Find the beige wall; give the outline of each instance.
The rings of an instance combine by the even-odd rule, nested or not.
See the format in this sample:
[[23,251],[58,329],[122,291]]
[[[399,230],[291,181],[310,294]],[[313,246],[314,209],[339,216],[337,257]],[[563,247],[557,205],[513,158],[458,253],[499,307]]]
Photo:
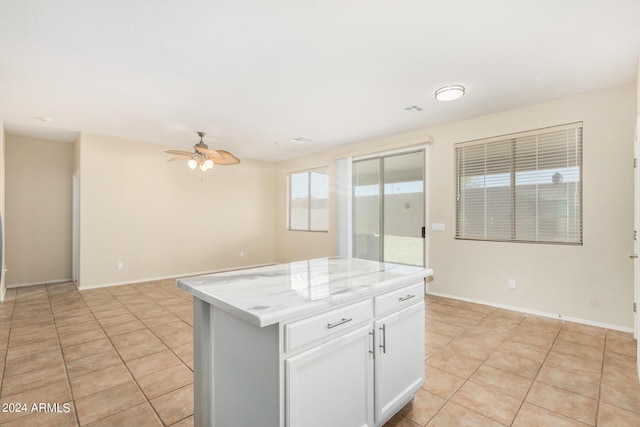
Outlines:
[[[188,169],[185,162],[166,162],[171,157],[163,152],[168,148],[156,144],[82,133],[80,144],[80,268],[79,284],[83,288],[113,283],[122,283],[274,262],[274,164],[247,160],[236,166],[217,166],[205,173]],[[122,270],[115,269],[118,262],[125,264]]]
[[73,145],[68,143],[10,135],[6,137],[6,262],[8,269],[6,278],[7,286],[69,280],[71,276],[71,219],[73,155]]
[[74,173],[80,169],[80,158],[82,134],[79,134],[73,144],[73,169]]
[[[295,235],[283,229],[286,217],[286,173],[307,166],[335,165],[331,159],[349,151],[359,154],[417,143],[433,138],[430,148],[429,213],[431,223],[445,223],[446,232],[430,232],[430,266],[435,273],[430,285],[431,291],[479,301],[560,315],[565,317],[628,328],[633,326],[633,265],[627,255],[633,251],[633,136],[635,121],[636,86],[630,85],[567,98],[372,141],[364,141],[338,151],[278,164],[276,207],[276,251],[278,261],[335,254],[335,202],[331,206],[332,230],[324,236]],[[454,240],[455,220],[455,194],[454,143],[567,123],[583,121],[584,191],[583,202],[584,246],[576,246],[460,241]],[[516,289],[508,289],[508,279],[516,279]],[[329,177],[335,190],[335,172]]]
[[329,218],[329,230],[335,230],[336,226],[335,203],[335,187],[335,163],[330,152],[319,155],[293,160],[276,164],[275,223],[276,230],[275,235],[275,261],[280,262],[288,262],[327,256],[329,254],[335,254],[335,232],[318,232],[292,231],[288,230],[288,173],[323,167],[328,167],[329,185],[330,190],[329,197],[329,208],[332,213]]
[[[2,225],[1,223],[2,231],[2,240],[0,244],[3,249],[0,259],[0,269],[3,269],[5,264],[5,221],[5,165],[6,167],[5,158],[5,135],[3,121],[0,119],[0,218],[2,218]],[[2,272],[0,280],[0,301],[3,301],[6,293],[6,281],[4,272]]]

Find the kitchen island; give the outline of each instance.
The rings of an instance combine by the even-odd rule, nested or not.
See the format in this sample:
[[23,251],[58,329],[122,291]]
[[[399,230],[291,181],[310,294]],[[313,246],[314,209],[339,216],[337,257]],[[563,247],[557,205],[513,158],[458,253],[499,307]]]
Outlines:
[[424,381],[424,278],[432,274],[431,269],[357,259],[331,257],[181,279],[177,281],[178,286],[194,296],[194,350],[195,426],[305,426],[380,426],[411,400]]

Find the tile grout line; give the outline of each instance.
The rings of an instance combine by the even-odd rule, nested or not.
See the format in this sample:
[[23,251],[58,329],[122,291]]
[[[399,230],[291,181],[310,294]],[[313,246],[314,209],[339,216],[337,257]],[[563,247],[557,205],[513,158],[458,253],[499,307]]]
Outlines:
[[[456,403],[451,401],[455,396],[464,386],[470,379],[491,356],[497,349],[505,340],[506,340],[506,336],[492,351],[468,377],[464,379],[464,381],[446,401],[427,422],[425,426],[429,424],[440,412],[445,405],[450,402],[457,405]],[[488,312],[469,328],[463,328],[466,330],[457,336],[451,341],[440,349],[437,350],[430,358],[434,356],[443,349],[456,339],[461,337],[470,331],[468,330],[478,325],[477,324],[481,321],[486,318],[489,314],[494,312],[498,308],[494,308]],[[460,406],[476,414],[501,424],[500,422],[484,415],[472,409],[459,405]],[[525,315],[512,330],[516,328],[526,317]]]
[[598,397],[596,405],[595,427],[597,427],[599,423],[598,422],[599,418],[600,408],[602,393],[602,382],[604,378],[604,368],[607,346],[607,341],[608,337],[607,330],[605,330],[604,344],[600,379],[598,386]]
[[[16,290],[13,301],[12,315],[11,320],[11,333],[13,330],[13,325],[15,314],[16,307],[18,304],[18,291]],[[5,355],[5,365],[3,369],[2,384],[2,389],[4,389],[4,385],[6,365],[10,340],[11,340],[11,335],[9,335],[7,345],[7,352]],[[51,312],[51,316],[53,320],[53,315],[48,297],[48,293],[46,289],[46,285],[35,285],[37,286],[41,286],[47,299],[47,303]],[[18,417],[6,422],[10,422],[25,418],[31,414],[25,411],[23,416]],[[37,292],[33,292],[36,296],[37,299]],[[17,374],[13,376],[20,375],[21,374]],[[24,345],[29,345],[28,343]],[[10,395],[9,397],[14,396]]]
[[[68,373],[66,361],[64,355],[64,353],[60,339],[60,337],[56,320],[51,302],[48,286],[44,285],[47,293],[47,299],[51,313],[53,322],[56,332],[56,337],[58,342],[58,346],[61,354],[62,359],[62,363],[64,367],[65,375],[67,382],[67,386],[73,405],[73,409],[76,421],[78,426],[80,426],[80,423],[71,386],[70,379]],[[69,292],[74,292],[73,290]]]
[[[181,363],[191,370],[189,366],[176,354],[175,354],[171,348],[162,341],[160,337],[155,334],[134,312],[129,309],[127,305],[122,302],[118,296],[113,294],[107,289],[107,292],[121,304],[122,304],[124,308],[140,322],[144,325],[146,330],[150,332],[169,350],[179,359]],[[142,389],[138,381],[131,371],[119,352],[118,353],[136,384],[140,388],[141,392],[160,421],[164,426],[168,426],[162,419],[156,409],[151,403],[151,399],[149,399]],[[184,387],[180,387],[155,397],[153,398],[155,399],[170,393]],[[150,354],[151,355],[159,353],[166,350],[162,350],[158,352]],[[145,294],[137,290],[136,291],[141,295]],[[164,309],[164,307],[154,302],[155,304]],[[105,336],[106,334],[111,342],[111,337],[107,335],[105,330]],[[182,421],[180,420],[176,422]]]
[[[168,350],[169,350],[188,368],[193,372],[193,370],[187,364],[178,354],[174,352],[173,348],[172,348],[163,341],[161,337],[154,332],[149,326],[147,326],[143,319],[140,318],[133,312],[123,303],[121,302],[130,312],[134,317],[144,325],[146,329],[147,329],[166,346]],[[165,307],[158,304],[159,307],[168,311],[173,315],[178,318],[181,322],[193,329],[193,325],[190,325],[181,318],[177,316],[172,312],[166,309]],[[117,296],[113,296],[120,301]],[[139,293],[143,295],[145,293],[139,292]]]
[[[563,327],[564,327],[565,322],[563,319],[561,325],[556,334],[553,342],[547,351],[545,356],[532,381],[527,392],[523,398],[510,424],[512,425],[520,412],[532,387],[536,380],[543,366],[558,338]],[[479,367],[465,379],[463,383],[459,386],[451,397],[447,401],[448,403],[471,378],[479,368]],[[525,313],[522,318],[515,327],[512,328],[511,332],[517,328],[529,315]],[[546,408],[542,408],[565,418],[573,420],[573,419],[565,415],[557,413]],[[464,407],[468,410],[489,419],[490,418],[472,409]],[[479,365],[482,366],[491,356],[497,349],[499,346]],[[451,343],[448,343],[431,356],[432,357]],[[455,338],[458,338],[466,334],[470,329],[465,329],[467,330]],[[500,368],[495,368],[505,372],[514,373]],[[493,310],[478,321],[479,322],[495,310]],[[508,336],[502,340],[501,344],[505,342]],[[441,407],[433,418],[433,419],[442,408]],[[477,322],[476,324],[472,326],[477,326]]]
[[[566,321],[562,320],[559,328],[555,335],[554,339],[551,345],[546,352],[545,356],[540,365],[530,385],[519,406],[515,416],[510,425],[513,425],[518,415],[522,409],[530,392],[533,387],[540,372],[550,354],[551,350],[557,341],[561,331],[564,326],[565,322]],[[562,415],[561,413],[557,415]],[[543,409],[550,410],[545,408]],[[528,315],[524,316],[527,317]]]
[[[508,335],[504,338],[503,338],[499,345],[494,348],[493,350],[469,376],[450,398],[448,401],[452,401],[451,400],[467,382],[469,382],[471,378],[485,363],[497,350],[506,340],[509,335]],[[500,422],[476,411],[472,409],[459,405],[481,416],[501,424]],[[524,315],[517,324],[517,325],[511,328],[510,334],[514,330],[526,319],[527,315]],[[497,310],[495,307],[494,309],[481,318],[474,326],[491,313]],[[512,424],[517,416],[520,409],[520,406],[515,414],[513,419],[510,424]],[[505,371],[499,368],[495,368],[500,370]],[[467,332],[466,330],[462,335]]]
[[[103,326],[95,315],[95,314],[80,291],[78,290],[80,296],[104,334],[109,341],[111,345],[134,382],[136,386],[146,401],[152,409],[158,418],[158,419],[164,426],[164,423],[147,397],[141,388],[138,382],[112,340],[105,330]],[[91,422],[93,423],[111,416],[125,411],[139,405],[133,405],[119,411],[113,412]],[[130,312],[130,310],[109,292],[106,290],[110,296],[118,301],[118,303],[122,304],[125,309]],[[118,386],[119,384],[107,388],[102,391]],[[99,393],[97,392],[92,394]]]
[[[470,377],[476,372],[478,368],[477,368],[466,378],[464,378],[464,381],[446,401],[429,419],[425,424],[425,426],[429,424],[440,412],[444,406],[451,401],[451,400],[458,392],[467,382]],[[468,332],[468,328],[465,327],[463,332],[455,337],[445,345],[441,348],[439,349],[426,360],[425,361],[425,365],[427,361],[427,360],[432,358],[432,357],[437,355],[439,353],[456,339]],[[445,318],[451,314],[449,311],[445,317],[444,315]],[[482,414],[478,414],[477,412],[473,411],[471,411],[477,414],[482,416]],[[426,329],[426,324],[425,327],[425,333],[427,328]],[[426,337],[425,339],[425,344],[426,342]],[[453,325],[456,326],[460,326],[458,325]],[[486,317],[486,315],[482,317]],[[487,358],[491,356],[489,354],[489,356]],[[454,375],[455,377],[455,374],[451,374]],[[426,304],[425,307],[426,309]]]
[[[556,385],[552,384],[543,383],[543,384],[571,393],[579,395],[579,396],[594,400],[596,400],[597,409],[599,408],[600,402],[600,398],[602,379],[602,373],[604,362],[604,348],[603,350],[603,359],[601,371],[601,376],[599,386],[598,398],[596,399],[581,394],[571,390],[567,390],[563,388]],[[530,402],[527,402],[532,405],[550,412],[564,418],[577,422],[586,424],[581,421],[564,414],[555,411],[545,407],[540,406]],[[536,375],[536,379],[539,374],[539,372],[544,364],[551,350],[557,341],[562,329],[566,325],[566,321],[563,320],[562,327],[558,332],[557,336],[549,350],[547,356],[545,358],[541,367]],[[597,425],[597,421],[598,411],[596,411],[596,417],[593,425]],[[606,331],[605,333],[605,342],[606,340]]]
[[[123,360],[124,365],[140,390],[146,401],[151,408],[162,425],[166,427],[166,423],[163,421],[155,407],[151,403],[151,399],[145,394],[140,385],[137,378],[134,376],[129,367],[115,347],[113,343],[112,344],[118,353],[119,357]],[[112,294],[108,289],[105,290],[115,299],[132,315],[145,326],[146,329],[153,333],[144,322],[129,309],[117,296]],[[105,331],[105,336],[106,334],[111,342],[111,338]],[[157,354],[156,352],[151,354]]]
[[10,340],[11,338],[11,334],[13,327],[13,319],[15,312],[17,295],[14,295],[14,299],[12,300],[11,315],[9,322],[9,329],[7,335],[7,340],[5,348],[5,354],[3,359],[2,378],[0,385],[0,398],[1,398],[4,386],[5,373],[7,362],[8,353]]
[[[604,375],[603,371],[604,367],[604,358],[606,354],[607,344],[610,337],[607,330],[605,330],[604,339],[604,349],[601,350],[602,357],[600,367],[600,375],[598,397],[594,398],[590,396],[586,396],[578,392],[572,390],[568,390],[561,386],[557,385],[544,383],[545,384],[564,391],[576,394],[582,397],[597,401],[597,409],[594,420],[592,425],[598,425],[598,417],[601,405],[602,387]],[[537,370],[536,374],[531,380],[531,384],[525,396],[522,400],[515,417],[511,424],[515,423],[515,419],[520,412],[531,390],[547,360],[551,352],[558,343],[565,342],[560,340],[563,331],[572,332],[566,328],[568,324],[564,319],[557,330],[552,343],[545,352],[545,356]],[[572,417],[532,403],[528,402],[531,405],[543,409],[564,419],[575,422],[584,423]],[[473,374],[454,391],[454,396],[471,378]],[[450,342],[437,350],[431,357],[432,357],[450,344]],[[583,342],[575,342],[567,341],[567,343],[571,343],[579,346],[583,346]],[[583,335],[592,335],[587,332],[577,331]],[[467,331],[458,336],[463,336]],[[451,401],[452,397],[446,401]],[[589,347],[587,344],[583,347]],[[477,413],[476,411],[471,410],[472,412]],[[525,315],[525,318],[530,316]]]

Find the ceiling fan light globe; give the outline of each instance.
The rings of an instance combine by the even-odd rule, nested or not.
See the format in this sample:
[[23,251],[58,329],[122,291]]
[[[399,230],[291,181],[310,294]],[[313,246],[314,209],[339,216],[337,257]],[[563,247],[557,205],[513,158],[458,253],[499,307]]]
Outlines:
[[187,163],[190,169],[195,169],[197,167],[197,163],[196,160],[192,159],[190,159]]
[[214,163],[211,159],[207,159],[205,162],[205,167],[206,165],[207,169],[209,169],[213,168],[214,164]]
[[208,170],[208,169],[205,164],[206,163],[201,163],[200,166],[200,168],[203,172]]

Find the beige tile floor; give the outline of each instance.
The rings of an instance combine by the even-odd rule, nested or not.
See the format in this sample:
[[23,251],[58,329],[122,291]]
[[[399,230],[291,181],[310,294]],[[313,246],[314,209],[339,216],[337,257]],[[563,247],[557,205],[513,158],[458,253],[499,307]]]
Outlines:
[[[0,305],[0,354],[2,378],[0,393],[0,425],[37,426],[58,426],[88,425],[95,426],[193,426],[193,383],[192,308],[190,295],[175,286],[174,280],[89,290],[78,292],[71,283],[12,289],[8,291],[7,300]],[[56,412],[32,411],[33,403],[68,403],[70,411],[61,405]],[[16,412],[16,403],[27,403],[26,412]]]
[[[173,280],[168,280],[77,292],[72,284],[43,285],[9,290],[6,301],[0,304],[0,370],[2,377],[0,392],[0,425],[67,426],[80,425],[103,426],[193,426],[193,373],[192,312],[190,295],[176,287]],[[640,426],[640,386],[635,375],[635,343],[630,334],[522,314],[486,306],[426,296],[426,382],[413,401],[385,426],[585,426]],[[34,410],[32,404],[60,404]]]
[[636,374],[636,343],[631,334],[510,311],[448,299],[426,296],[426,382],[411,404],[406,406],[387,426],[574,426],[640,426],[640,386]]

